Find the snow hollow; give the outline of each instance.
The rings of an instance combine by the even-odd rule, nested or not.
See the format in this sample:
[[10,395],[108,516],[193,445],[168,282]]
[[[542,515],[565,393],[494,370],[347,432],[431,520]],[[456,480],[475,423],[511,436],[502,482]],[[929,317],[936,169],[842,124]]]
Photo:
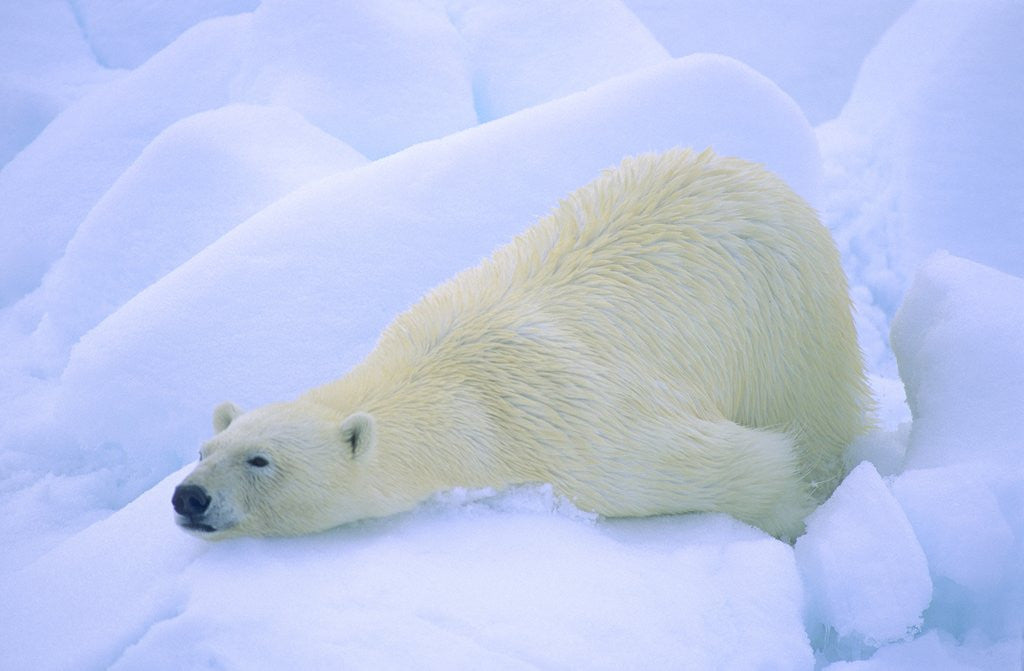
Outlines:
[[[44,0],[0,5],[0,547],[0,666],[13,669],[350,668],[1019,669],[1024,663],[1024,117],[1024,6],[1014,0],[813,2],[403,0],[369,3],[298,0],[225,0],[167,3]],[[428,289],[475,263],[623,156],[677,146],[706,147],[766,164],[818,209],[840,248],[855,302],[858,330],[878,404],[878,428],[847,449],[848,476],[792,547],[727,517],[707,514],[611,521],[582,512],[544,487],[442,493],[411,513],[294,539],[248,539],[209,545],[184,534],[172,523],[170,491],[191,466],[215,404],[228,398],[248,407],[288,397],[341,374],[367,354],[381,328]]]

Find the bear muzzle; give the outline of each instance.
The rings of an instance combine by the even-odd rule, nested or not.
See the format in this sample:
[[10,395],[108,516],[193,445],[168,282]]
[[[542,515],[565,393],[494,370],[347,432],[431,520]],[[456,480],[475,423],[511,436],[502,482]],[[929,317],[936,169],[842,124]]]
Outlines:
[[215,527],[203,521],[204,516],[209,508],[212,499],[206,491],[200,486],[183,484],[176,487],[172,499],[172,504],[175,511],[179,516],[178,522],[180,526],[193,531],[211,532],[216,531]]

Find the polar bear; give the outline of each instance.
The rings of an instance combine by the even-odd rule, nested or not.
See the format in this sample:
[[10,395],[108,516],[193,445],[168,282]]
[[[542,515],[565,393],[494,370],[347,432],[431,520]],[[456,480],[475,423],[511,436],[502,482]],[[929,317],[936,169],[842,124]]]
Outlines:
[[304,534],[356,520],[407,511],[439,491],[456,487],[500,489],[518,483],[547,483],[580,508],[606,516],[641,516],[698,511],[721,511],[787,540],[802,532],[804,516],[833,490],[841,476],[843,447],[867,426],[870,407],[845,279],[833,241],[810,208],[777,177],[755,164],[706,152],[674,151],[630,158],[563,200],[554,211],[480,265],[460,273],[392,321],[366,359],[341,378],[290,400],[244,413],[228,402],[214,410],[215,436],[201,448],[199,464],[175,490],[173,504],[179,525],[203,538]]

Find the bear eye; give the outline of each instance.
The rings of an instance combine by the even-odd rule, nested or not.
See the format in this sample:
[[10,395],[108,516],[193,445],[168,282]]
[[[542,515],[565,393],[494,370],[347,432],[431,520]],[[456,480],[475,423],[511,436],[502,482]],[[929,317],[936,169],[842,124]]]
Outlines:
[[256,456],[247,460],[247,463],[255,467],[261,468],[266,466],[270,463],[267,459],[261,456]]

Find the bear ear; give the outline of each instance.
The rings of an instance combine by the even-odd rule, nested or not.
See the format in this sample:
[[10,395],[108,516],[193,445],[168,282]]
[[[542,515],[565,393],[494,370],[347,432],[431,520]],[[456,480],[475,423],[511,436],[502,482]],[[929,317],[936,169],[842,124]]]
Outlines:
[[232,422],[236,418],[244,412],[239,407],[230,402],[223,402],[214,409],[212,421],[215,433],[219,433],[226,429]]
[[341,435],[345,446],[353,457],[361,456],[373,448],[376,442],[376,427],[374,418],[370,414],[363,412],[356,412],[343,421],[341,427]]

